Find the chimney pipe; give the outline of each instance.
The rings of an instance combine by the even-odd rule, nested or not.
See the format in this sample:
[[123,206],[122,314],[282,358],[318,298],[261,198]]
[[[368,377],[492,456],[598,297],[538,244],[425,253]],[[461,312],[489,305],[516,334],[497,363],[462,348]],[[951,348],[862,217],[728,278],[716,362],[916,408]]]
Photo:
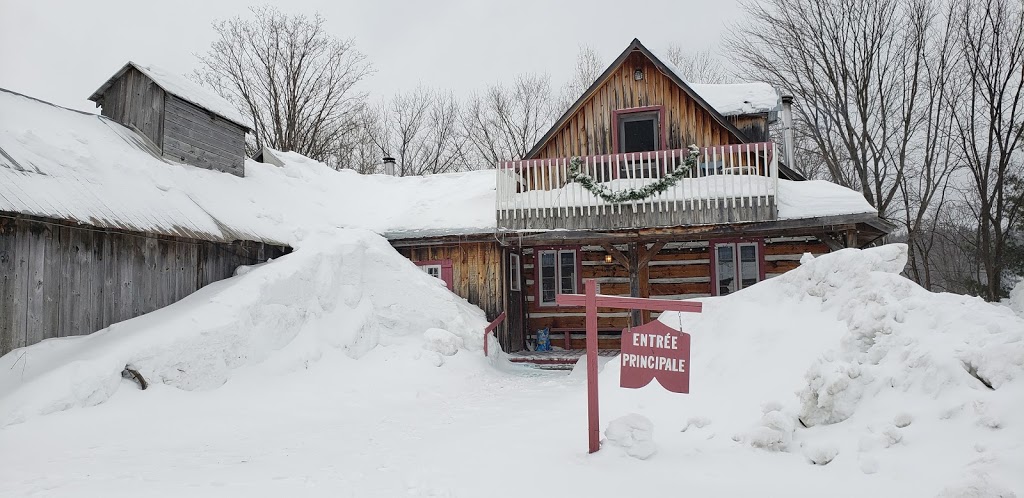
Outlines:
[[793,95],[784,95],[781,97],[782,105],[783,135],[784,144],[784,161],[789,168],[795,168],[794,159],[794,138],[792,110]]
[[388,156],[383,157],[383,164],[384,174],[391,176],[394,176],[396,172],[396,161],[394,157]]

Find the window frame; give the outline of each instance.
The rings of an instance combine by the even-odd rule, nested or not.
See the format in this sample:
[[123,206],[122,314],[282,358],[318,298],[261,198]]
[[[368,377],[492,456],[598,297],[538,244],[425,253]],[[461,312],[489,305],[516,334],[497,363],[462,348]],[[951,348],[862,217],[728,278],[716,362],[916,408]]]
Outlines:
[[719,281],[718,250],[719,246],[731,246],[733,251],[733,276],[736,288],[729,294],[737,292],[749,286],[744,286],[742,282],[742,265],[740,247],[751,246],[755,247],[755,262],[757,266],[757,281],[752,285],[765,280],[765,266],[764,243],[763,238],[730,238],[726,239],[714,239],[709,242],[709,260],[711,281],[710,282],[712,296],[721,296]]
[[435,266],[440,268],[439,279],[443,281],[449,290],[453,291],[453,269],[452,260],[448,259],[443,260],[434,260],[414,261],[414,264],[426,273],[427,272],[426,268],[435,267]]
[[521,292],[521,258],[518,253],[510,252],[509,255],[509,290],[512,292]]
[[542,255],[545,253],[553,253],[555,257],[555,296],[563,293],[561,288],[562,278],[562,273],[561,254],[572,254],[574,259],[574,269],[575,277],[572,282],[573,284],[573,294],[578,293],[580,288],[582,288],[582,262],[579,247],[554,246],[550,247],[534,247],[535,279],[536,294],[535,299],[538,306],[547,307],[553,307],[558,306],[557,301],[544,301],[543,297],[544,293],[544,283],[541,277],[542,271]]
[[612,151],[616,154],[623,153],[622,148],[623,132],[622,123],[635,120],[642,119],[639,115],[651,114],[655,116],[656,126],[655,134],[656,144],[655,151],[666,150],[668,142],[667,127],[664,122],[665,116],[665,106],[661,105],[650,106],[620,109],[613,111],[613,116]]

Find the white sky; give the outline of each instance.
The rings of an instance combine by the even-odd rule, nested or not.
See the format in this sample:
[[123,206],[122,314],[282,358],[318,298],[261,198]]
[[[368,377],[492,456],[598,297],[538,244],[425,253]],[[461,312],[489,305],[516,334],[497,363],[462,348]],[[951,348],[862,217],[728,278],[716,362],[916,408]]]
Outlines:
[[570,76],[579,45],[592,45],[609,63],[635,36],[651,49],[663,50],[671,41],[697,50],[716,46],[727,24],[742,14],[736,0],[662,0],[657,2],[596,0],[561,2],[534,0],[508,0],[496,2],[465,0],[341,0],[329,1],[175,0],[167,3],[141,0],[0,0],[0,87],[72,108],[95,111],[87,97],[130,58],[151,63],[185,74],[196,68],[195,54],[207,51],[213,38],[212,20],[247,14],[247,6],[268,3],[278,4],[284,12],[322,13],[332,34],[342,38],[354,37],[358,49],[367,55],[377,71],[362,84],[373,97],[382,97],[423,84],[430,87],[450,89],[460,96],[523,72],[549,72],[556,88]]

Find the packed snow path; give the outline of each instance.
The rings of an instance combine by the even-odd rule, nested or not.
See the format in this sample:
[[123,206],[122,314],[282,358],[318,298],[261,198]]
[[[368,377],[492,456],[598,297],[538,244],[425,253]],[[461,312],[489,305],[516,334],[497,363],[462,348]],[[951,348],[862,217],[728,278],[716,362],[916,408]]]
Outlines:
[[[807,261],[801,268],[728,297],[705,300],[704,314],[666,315],[661,320],[693,333],[691,395],[671,394],[654,384],[638,390],[619,390],[617,363],[605,363],[601,376],[601,429],[614,425],[616,443],[587,456],[584,386],[579,367],[571,374],[534,371],[483,358],[478,348],[482,319],[375,237],[359,236],[308,247],[211,290],[215,306],[188,299],[144,320],[128,321],[118,332],[67,341],[48,341],[0,358],[0,414],[7,423],[0,431],[0,496],[666,496],[1024,496],[1024,322],[1011,309],[960,296],[927,293],[896,274],[905,262],[905,248],[892,246],[866,251],[847,250]],[[157,380],[146,392],[116,375],[126,361]],[[268,307],[282,318],[268,327],[241,318]],[[328,300],[333,282],[323,274],[338,271],[349,289]],[[188,317],[207,317],[226,312],[233,320],[189,322]],[[638,453],[624,448],[630,441],[654,445]],[[245,323],[248,334],[239,335],[234,323]],[[322,258],[315,247],[340,257]],[[321,289],[310,297],[301,285]]]

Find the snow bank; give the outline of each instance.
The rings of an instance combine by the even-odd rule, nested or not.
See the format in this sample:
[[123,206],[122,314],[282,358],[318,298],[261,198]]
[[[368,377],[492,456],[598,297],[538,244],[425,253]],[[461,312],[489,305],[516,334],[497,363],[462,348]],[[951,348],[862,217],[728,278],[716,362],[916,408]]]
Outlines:
[[792,455],[807,463],[845,469],[836,472],[891,475],[919,485],[916,492],[923,495],[949,494],[954,497],[962,489],[998,490],[1022,484],[1018,473],[1024,462],[1024,423],[1019,415],[1024,412],[1024,320],[1005,307],[960,295],[931,293],[899,275],[907,259],[905,245],[891,245],[868,250],[847,249],[815,258],[807,256],[799,268],[729,296],[706,299],[702,314],[666,313],[659,320],[692,334],[691,395],[679,396],[652,385],[638,391],[618,389],[619,363],[611,362],[602,374],[602,415],[607,421],[631,412],[648,417],[666,436],[659,440],[659,458],[674,448],[700,445],[702,453],[724,451],[733,444]]
[[1010,308],[1021,317],[1024,317],[1024,279],[1020,280],[1010,292],[1008,304]]
[[36,415],[104,402],[122,386],[121,373],[127,366],[138,371],[151,384],[164,384],[186,390],[209,389],[223,385],[239,367],[263,364],[286,370],[296,369],[320,358],[325,348],[339,348],[355,359],[380,344],[405,340],[435,342],[434,336],[443,336],[447,355],[456,354],[452,347],[482,348],[483,312],[448,291],[442,282],[425,274],[391,248],[385,239],[363,230],[343,230],[334,235],[309,237],[294,253],[207,287],[166,308],[111,326],[88,336],[48,340],[0,357],[0,427]]

